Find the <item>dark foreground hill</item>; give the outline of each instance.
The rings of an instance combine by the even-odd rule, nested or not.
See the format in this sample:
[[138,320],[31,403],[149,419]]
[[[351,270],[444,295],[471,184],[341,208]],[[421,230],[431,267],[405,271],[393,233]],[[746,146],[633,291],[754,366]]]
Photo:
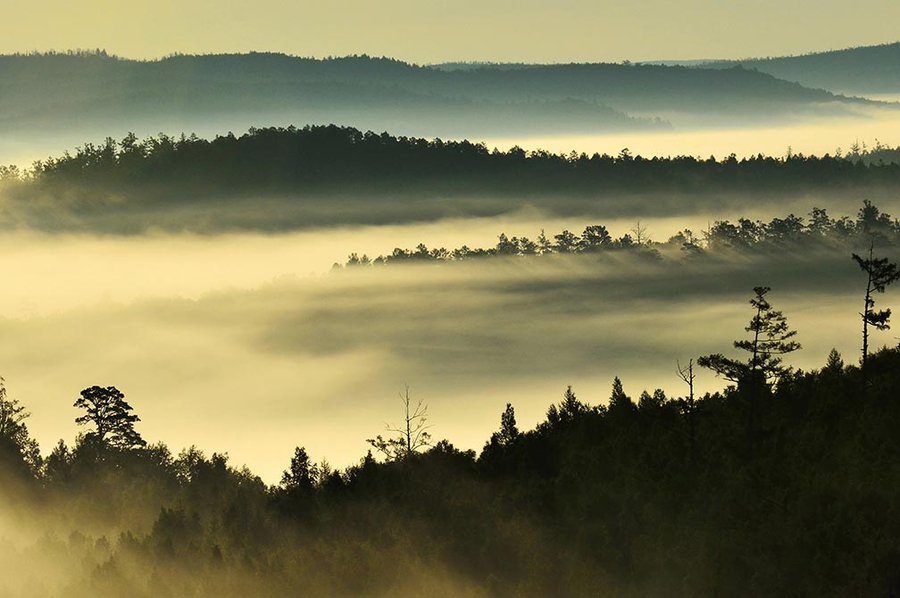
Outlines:
[[386,596],[673,596],[728,595],[891,596],[900,591],[900,468],[900,352],[894,348],[870,357],[865,378],[857,366],[845,366],[835,352],[821,371],[784,375],[774,390],[749,384],[696,399],[667,397],[661,390],[630,399],[616,379],[609,402],[591,406],[569,389],[534,430],[519,431],[511,405],[479,456],[442,440],[423,452],[398,450],[384,463],[367,456],[344,472],[316,464],[298,447],[280,485],[268,487],[250,471],[229,466],[226,456],[187,449],[175,457],[163,444],[120,446],[88,432],[71,450],[61,442],[42,463],[21,428],[0,445],[0,490],[9,538],[0,547],[7,574],[0,581],[0,593],[51,596],[280,596],[284,594]]

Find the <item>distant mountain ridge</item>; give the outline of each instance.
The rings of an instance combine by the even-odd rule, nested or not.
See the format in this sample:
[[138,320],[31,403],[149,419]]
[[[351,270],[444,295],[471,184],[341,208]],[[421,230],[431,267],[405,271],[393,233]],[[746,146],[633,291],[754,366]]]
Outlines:
[[900,93],[900,41],[881,45],[858,47],[793,56],[724,61],[710,61],[700,65],[713,68],[740,65],[809,87],[822,88],[836,92],[859,95]]
[[298,58],[281,54],[255,53],[193,56],[178,55],[155,61],[135,61],[98,54],[0,55],[0,133],[66,127],[134,129],[141,123],[154,130],[190,129],[192,123],[206,119],[216,122],[218,130],[245,128],[263,123],[321,123],[340,122],[364,128],[427,136],[462,137],[524,133],[599,132],[665,126],[670,114],[688,114],[701,119],[711,115],[743,121],[749,119],[770,120],[782,114],[853,110],[866,102],[806,87],[742,67],[706,69],[651,65],[579,64],[500,67],[486,65],[464,70],[446,70],[389,59],[361,56],[327,59]]
[[730,68],[738,66],[769,74],[780,79],[796,82],[807,87],[826,89],[835,93],[855,95],[900,94],[900,41],[870,46],[863,46],[786,56],[747,58],[731,60],[719,59],[695,60],[668,60],[646,61],[641,64],[691,67],[707,69],[714,68]]
[[[855,47],[784,56],[752,57],[737,59],[649,60],[636,63],[642,66],[681,67],[699,69],[721,69],[739,66],[811,88],[827,90],[836,94],[859,95],[900,93],[900,41],[876,45]],[[433,65],[436,69],[448,71],[468,71],[480,69],[517,70],[532,68],[542,68],[549,65],[522,63],[480,63],[452,62]]]

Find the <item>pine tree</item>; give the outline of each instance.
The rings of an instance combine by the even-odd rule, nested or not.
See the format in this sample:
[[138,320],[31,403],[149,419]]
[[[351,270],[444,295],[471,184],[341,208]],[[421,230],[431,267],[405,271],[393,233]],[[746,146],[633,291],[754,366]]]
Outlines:
[[615,377],[613,382],[611,395],[609,402],[609,409],[610,413],[623,412],[630,412],[634,410],[635,406],[631,398],[625,394],[621,380],[617,377]]
[[8,396],[4,379],[0,377],[0,450],[8,449],[14,454],[19,454],[32,472],[36,472],[40,468],[42,459],[37,441],[30,436],[25,420],[29,418],[30,414],[18,400]]
[[751,457],[756,454],[757,403],[767,386],[775,382],[790,369],[783,366],[781,356],[800,349],[801,345],[792,339],[796,335],[796,331],[789,330],[786,319],[782,312],[773,309],[766,297],[771,288],[759,286],[754,288],[755,295],[749,302],[755,313],[745,330],[753,336],[749,339],[734,341],[734,346],[750,353],[747,363],[725,357],[721,354],[714,354],[700,357],[697,361],[698,365],[711,369],[727,379],[738,383],[738,387],[745,392],[748,399],[747,420],[747,431],[748,453]]
[[498,443],[503,446],[508,446],[514,443],[518,438],[520,434],[517,426],[514,409],[510,403],[507,403],[505,410],[501,415],[501,427],[499,432],[495,433]]
[[749,301],[755,313],[745,330],[753,336],[748,339],[734,341],[734,347],[751,353],[746,363],[716,353],[698,358],[697,363],[734,382],[741,383],[757,378],[770,384],[782,376],[789,369],[782,366],[782,356],[802,348],[800,344],[792,339],[797,332],[789,329],[786,318],[781,311],[774,310],[766,298],[771,287],[754,287],[755,296]]
[[304,447],[296,447],[295,451],[290,463],[290,468],[283,472],[281,484],[284,489],[289,492],[301,493],[311,491],[314,487],[319,477],[319,470],[318,466],[312,463]]
[[145,442],[134,428],[134,423],[141,420],[138,416],[132,413],[132,408],[125,400],[125,395],[114,386],[106,387],[93,386],[81,391],[81,396],[75,401],[74,406],[85,410],[86,414],[75,419],[77,425],[93,424],[96,429],[88,434],[100,443],[121,449],[128,449],[145,446]]
[[553,425],[570,422],[589,411],[588,406],[577,399],[577,398],[570,384],[564,394],[563,401],[558,405],[553,405],[548,409],[547,418],[549,423]]
[[832,348],[828,356],[825,367],[825,371],[836,373],[840,373],[844,367],[844,363],[841,355],[836,348]]
[[867,282],[864,305],[864,311],[860,313],[863,323],[862,364],[864,375],[869,351],[869,325],[881,331],[889,329],[890,309],[874,311],[875,304],[872,295],[876,293],[884,293],[887,286],[900,279],[900,272],[896,264],[892,263],[886,258],[874,258],[874,241],[870,245],[868,255],[865,259],[854,253],[852,258],[867,275]]

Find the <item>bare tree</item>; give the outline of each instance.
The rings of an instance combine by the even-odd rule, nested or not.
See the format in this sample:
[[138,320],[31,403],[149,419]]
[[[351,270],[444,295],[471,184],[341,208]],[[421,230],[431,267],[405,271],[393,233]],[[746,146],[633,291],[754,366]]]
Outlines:
[[689,459],[693,465],[695,453],[695,438],[696,434],[695,417],[695,410],[694,385],[695,375],[693,369],[693,359],[690,359],[688,364],[685,368],[677,361],[677,370],[678,376],[688,385],[689,391],[689,396],[685,399],[679,399],[680,406],[688,421],[689,431]]
[[386,430],[394,435],[385,439],[381,434],[372,439],[367,439],[367,442],[380,452],[389,460],[399,460],[406,459],[420,449],[430,445],[431,437],[427,430],[433,426],[428,423],[427,406],[421,399],[414,403],[410,397],[408,384],[404,392],[399,395],[404,407],[404,422],[399,426],[386,425]]
[[635,243],[638,245],[644,245],[650,243],[650,239],[647,233],[647,229],[646,225],[643,225],[639,219],[631,230],[634,234]]

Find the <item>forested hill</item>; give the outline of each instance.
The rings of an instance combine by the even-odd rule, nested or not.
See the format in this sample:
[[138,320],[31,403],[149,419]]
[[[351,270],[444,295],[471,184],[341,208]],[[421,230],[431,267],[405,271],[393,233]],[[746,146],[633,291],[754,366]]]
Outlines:
[[143,126],[170,131],[174,123],[218,121],[245,128],[256,122],[342,122],[380,130],[393,129],[420,135],[465,136],[517,132],[601,131],[665,126],[653,118],[674,113],[769,120],[788,113],[844,111],[859,106],[859,102],[739,67],[728,69],[692,69],[668,66],[605,64],[577,64],[534,66],[513,70],[488,67],[454,71],[425,67],[384,58],[350,57],[320,60],[273,54],[174,56],[156,61],[125,60],[98,53],[0,56],[0,131],[32,131],[68,127],[106,126],[106,131]]
[[73,153],[39,162],[28,172],[0,167],[0,190],[5,200],[0,227],[127,232],[141,232],[150,228],[189,230],[288,230],[319,225],[399,223],[465,216],[493,216],[532,206],[557,215],[603,217],[681,214],[743,206],[748,192],[756,194],[757,202],[775,202],[816,194],[819,199],[871,199],[891,204],[900,189],[899,150],[884,147],[838,156],[809,157],[805,156],[702,159],[688,156],[646,159],[623,150],[615,156],[491,150],[482,144],[394,136],[335,126],[253,129],[241,136],[227,135],[208,140],[190,136],[174,138],[163,135],[141,141],[132,136],[98,145],[86,144]]
[[[508,151],[491,150],[479,143],[435,140],[398,136],[333,125],[254,129],[238,137],[231,134],[207,140],[194,136],[175,138],[163,135],[139,141],[133,134],[118,142],[109,138],[104,145],[86,144],[73,153],[39,162],[23,180],[26,186],[41,186],[43,192],[63,186],[68,194],[79,187],[140,193],[155,189],[216,193],[288,193],[364,191],[370,193],[426,190],[443,192],[560,193],[593,193],[609,189],[639,192],[658,190],[697,192],[831,187],[863,184],[900,185],[900,152],[886,147],[841,156],[804,156],[703,159],[690,156],[642,158],[624,149],[617,155],[558,154],[514,148]],[[8,169],[0,173],[15,178],[16,172]]]
[[[299,437],[293,456],[285,453],[282,483],[269,487],[247,469],[231,466],[225,453],[207,456],[192,446],[176,455],[163,443],[147,444],[133,424],[132,405],[79,418],[88,428],[71,448],[61,440],[44,460],[26,425],[26,406],[4,395],[0,399],[13,424],[0,429],[0,500],[16,532],[0,544],[0,556],[11,573],[0,579],[0,594],[63,596],[500,596],[896,596],[899,590],[900,512],[897,507],[900,351],[886,349],[869,356],[864,368],[846,364],[834,350],[821,370],[803,373],[784,368],[775,386],[748,377],[721,393],[695,396],[686,383],[676,398],[658,390],[632,398],[616,377],[610,395],[590,398],[563,387],[535,429],[520,430],[511,404],[479,454],[455,448],[448,440],[410,444],[403,435],[369,440],[385,457],[364,456],[359,464],[340,471],[311,459]],[[116,387],[91,387],[81,395],[126,398]],[[441,423],[408,414],[413,433]],[[111,434],[98,431],[103,424],[116,423]]]
[[900,42],[888,44],[853,48],[795,56],[715,62],[703,66],[732,68],[737,65],[767,73],[779,78],[796,82],[808,87],[828,89],[837,92],[851,94],[879,94],[900,93]]

